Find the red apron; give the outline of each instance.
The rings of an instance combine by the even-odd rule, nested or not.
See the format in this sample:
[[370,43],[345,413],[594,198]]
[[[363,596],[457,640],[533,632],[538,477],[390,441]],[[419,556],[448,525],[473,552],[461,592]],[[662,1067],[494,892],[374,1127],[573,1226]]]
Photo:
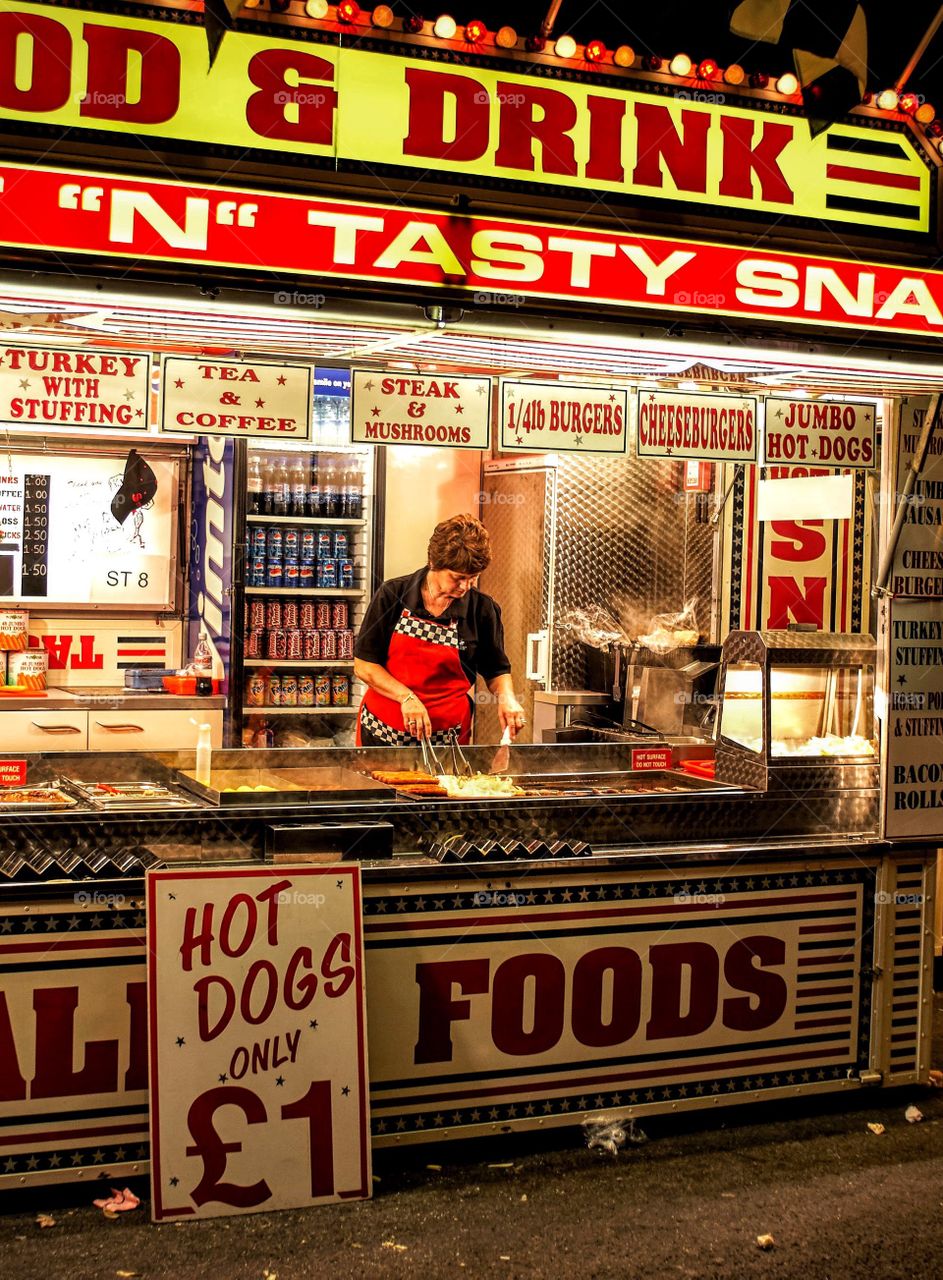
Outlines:
[[[447,622],[419,618],[404,607],[391,639],[385,669],[414,693],[425,706],[431,720],[434,744],[445,742],[454,731],[463,745],[470,742],[472,718],[471,684],[462,667],[459,655],[458,621],[454,619]],[[419,740],[406,731],[400,703],[369,688],[361,705],[357,734],[357,746],[361,745],[360,734],[361,726],[393,745],[412,745]]]

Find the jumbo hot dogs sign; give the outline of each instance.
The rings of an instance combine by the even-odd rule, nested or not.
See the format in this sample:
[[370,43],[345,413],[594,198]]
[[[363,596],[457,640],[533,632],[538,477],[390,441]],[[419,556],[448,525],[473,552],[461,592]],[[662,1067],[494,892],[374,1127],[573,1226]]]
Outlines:
[[66,4],[6,4],[0,18],[0,118],[37,121],[76,130],[103,130],[259,151],[286,151],[329,159],[525,184],[675,202],[917,233],[930,231],[932,173],[907,135],[882,135],[880,155],[859,143],[869,135],[864,123],[834,125],[826,137],[811,140],[805,120],[717,102],[702,102],[616,88],[600,80],[582,84],[476,66],[434,65],[428,60],[241,31],[226,38],[210,75],[200,15],[173,12],[174,23],[86,11]]

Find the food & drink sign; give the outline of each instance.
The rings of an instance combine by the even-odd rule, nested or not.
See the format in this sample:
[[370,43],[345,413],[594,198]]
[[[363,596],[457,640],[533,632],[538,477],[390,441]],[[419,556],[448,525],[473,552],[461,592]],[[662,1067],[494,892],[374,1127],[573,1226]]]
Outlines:
[[685,459],[690,458],[708,461],[755,462],[758,449],[756,398],[706,393],[659,392],[638,390],[637,451],[640,457]]
[[161,432],[174,434],[258,437],[282,443],[291,440],[308,440],[311,434],[312,400],[312,366],[300,364],[281,364],[262,361],[240,362],[169,356],[162,363],[159,427]]
[[353,443],[431,446],[487,450],[490,444],[491,402],[491,379],[486,377],[422,376],[375,370],[355,370],[352,374],[352,439]]
[[0,343],[0,422],[18,428],[48,429],[65,428],[113,432],[148,431],[151,355],[113,350],[73,349]]
[[875,402],[811,401],[804,398],[786,398],[768,397],[765,403],[765,420],[762,464],[803,464],[832,468],[872,468],[877,464],[875,443],[877,408]]
[[627,389],[618,387],[582,386],[556,382],[501,380],[501,399],[500,448],[506,452],[553,452],[576,451],[587,453],[625,454],[627,446]]
[[310,1205],[370,1196],[371,1179],[359,866],[344,865],[154,872],[148,876],[147,932],[153,1219],[197,1218]]

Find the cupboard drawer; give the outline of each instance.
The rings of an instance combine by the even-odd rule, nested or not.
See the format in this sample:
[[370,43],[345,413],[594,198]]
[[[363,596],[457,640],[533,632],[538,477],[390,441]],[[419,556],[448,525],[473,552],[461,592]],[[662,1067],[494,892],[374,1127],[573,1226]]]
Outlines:
[[84,711],[11,711],[1,710],[0,715],[0,751],[23,751],[52,753],[86,750],[88,746],[88,713]]
[[121,752],[130,751],[184,750],[195,748],[198,731],[192,720],[211,724],[213,747],[222,746],[223,710],[159,710],[125,711],[118,709],[99,711],[93,710],[88,713],[88,749],[95,751]]

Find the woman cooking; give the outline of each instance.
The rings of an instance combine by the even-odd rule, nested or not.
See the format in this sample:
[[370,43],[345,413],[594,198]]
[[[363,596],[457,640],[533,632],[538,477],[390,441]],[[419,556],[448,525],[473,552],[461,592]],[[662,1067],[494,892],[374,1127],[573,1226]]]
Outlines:
[[482,523],[470,515],[457,515],[437,525],[428,544],[428,564],[417,572],[382,583],[369,605],[355,645],[354,673],[367,686],[358,721],[358,746],[409,745],[426,736],[435,744],[446,742],[454,732],[463,745],[470,741],[475,680],[480,674],[497,701],[500,725],[514,737],[524,724],[524,710],[513,695],[510,663],[505,652],[500,607],[477,589],[478,578],[491,562],[490,536]]

